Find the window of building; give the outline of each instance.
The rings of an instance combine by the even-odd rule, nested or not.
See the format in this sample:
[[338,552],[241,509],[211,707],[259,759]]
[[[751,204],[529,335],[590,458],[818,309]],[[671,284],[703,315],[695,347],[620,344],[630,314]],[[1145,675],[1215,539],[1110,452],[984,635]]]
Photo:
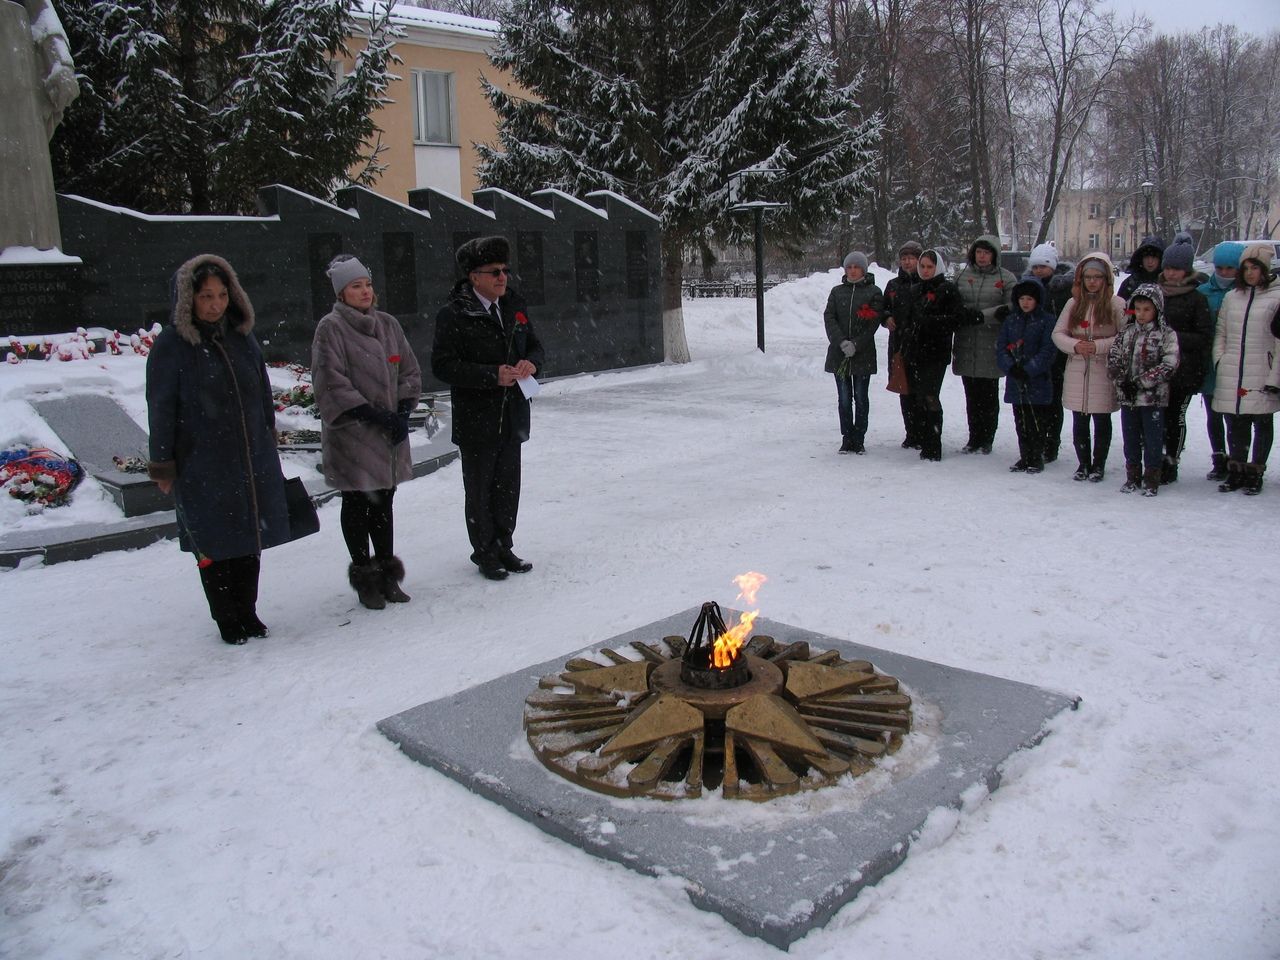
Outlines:
[[454,89],[453,74],[433,71],[412,71],[414,102],[414,138],[416,143],[455,145],[457,141],[454,126]]
[[1122,246],[1122,234],[1118,233],[1113,233],[1112,238],[1112,247],[1113,251],[1119,251]]
[[1090,233],[1088,236],[1088,245],[1091,250],[1097,250],[1100,246],[1100,236],[1096,233]]
[[1100,217],[1101,212],[1100,203],[1090,203],[1088,207],[1089,211],[1088,215],[1090,219],[1096,219]]

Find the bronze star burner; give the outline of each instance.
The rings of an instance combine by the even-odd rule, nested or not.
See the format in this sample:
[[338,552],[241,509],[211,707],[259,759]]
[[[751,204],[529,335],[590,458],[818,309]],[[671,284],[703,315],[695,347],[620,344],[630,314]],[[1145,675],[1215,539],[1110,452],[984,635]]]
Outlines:
[[570,659],[561,673],[543,677],[525,703],[524,725],[529,743],[544,766],[578,784],[613,796],[679,799],[720,788],[723,796],[759,800],[833,784],[847,774],[857,776],[873,768],[876,759],[897,750],[911,726],[911,703],[894,677],[878,672],[867,660],[844,660],[836,650],[814,653],[805,641],[779,645],[771,636],[757,635],[742,643],[755,615],[748,612],[734,628],[727,627],[717,603],[705,603],[689,636],[667,636],[656,642],[631,641],[637,660],[605,647],[600,652],[613,666],[582,658]]

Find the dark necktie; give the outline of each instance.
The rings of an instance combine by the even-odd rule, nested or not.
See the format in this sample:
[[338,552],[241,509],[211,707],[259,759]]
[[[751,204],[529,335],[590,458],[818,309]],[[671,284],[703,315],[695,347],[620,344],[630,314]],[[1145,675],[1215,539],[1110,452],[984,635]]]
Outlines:
[[490,305],[489,312],[492,318],[498,323],[500,328],[502,325],[502,320],[500,310],[496,301]]

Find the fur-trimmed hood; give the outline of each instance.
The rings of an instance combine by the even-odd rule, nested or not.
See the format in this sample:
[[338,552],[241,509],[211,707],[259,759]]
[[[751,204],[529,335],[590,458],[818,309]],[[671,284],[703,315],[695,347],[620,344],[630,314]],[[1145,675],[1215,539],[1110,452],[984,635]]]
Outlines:
[[252,306],[238,279],[236,272],[226,260],[214,254],[200,254],[182,264],[174,274],[171,283],[171,322],[180,336],[192,345],[198,345],[202,339],[193,314],[194,289],[192,283],[193,274],[200,265],[207,263],[219,267],[229,278],[229,300],[226,318],[231,327],[245,336],[254,328],[255,318]]

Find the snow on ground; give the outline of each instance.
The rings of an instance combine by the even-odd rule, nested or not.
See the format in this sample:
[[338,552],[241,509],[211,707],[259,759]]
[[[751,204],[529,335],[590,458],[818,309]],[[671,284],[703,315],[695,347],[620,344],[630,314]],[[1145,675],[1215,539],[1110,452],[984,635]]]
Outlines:
[[[933,816],[904,866],[790,950],[798,958],[1273,958],[1280,955],[1280,771],[1276,604],[1277,485],[1255,498],[1222,495],[1200,477],[1209,464],[1198,402],[1181,482],[1152,499],[1118,495],[1120,426],[1105,484],[1072,483],[1070,454],[1036,478],[1007,473],[1017,451],[1007,407],[992,456],[963,456],[963,395],[957,379],[946,380],[944,462],[929,465],[903,449],[896,399],[875,378],[867,456],[839,456],[834,386],[824,373],[820,311],[838,271],[778,287],[767,296],[767,355],[755,352],[753,300],[696,300],[685,305],[693,363],[576,377],[548,384],[536,405],[516,550],[536,563],[533,573],[490,584],[468,562],[457,465],[403,486],[397,500],[398,542],[413,603],[378,613],[358,608],[347,585],[336,503],[321,508],[321,533],[265,556],[260,610],[273,636],[237,649],[218,642],[189,559],[172,544],[0,575],[6,601],[0,648],[0,704],[7,728],[0,764],[0,957],[351,958],[685,956],[771,958],[778,952],[689,904],[677,881],[648,879],[580,852],[401,755],[373,726],[381,717],[585,646],[706,599],[733,601],[732,576],[752,568],[771,576],[759,599],[765,617],[900,652],[1077,694],[1084,700],[1040,746],[1012,759],[999,792]],[[59,365],[120,396],[140,416],[141,363],[125,359]],[[1,443],[43,429],[23,401],[23,365],[0,370]]]

